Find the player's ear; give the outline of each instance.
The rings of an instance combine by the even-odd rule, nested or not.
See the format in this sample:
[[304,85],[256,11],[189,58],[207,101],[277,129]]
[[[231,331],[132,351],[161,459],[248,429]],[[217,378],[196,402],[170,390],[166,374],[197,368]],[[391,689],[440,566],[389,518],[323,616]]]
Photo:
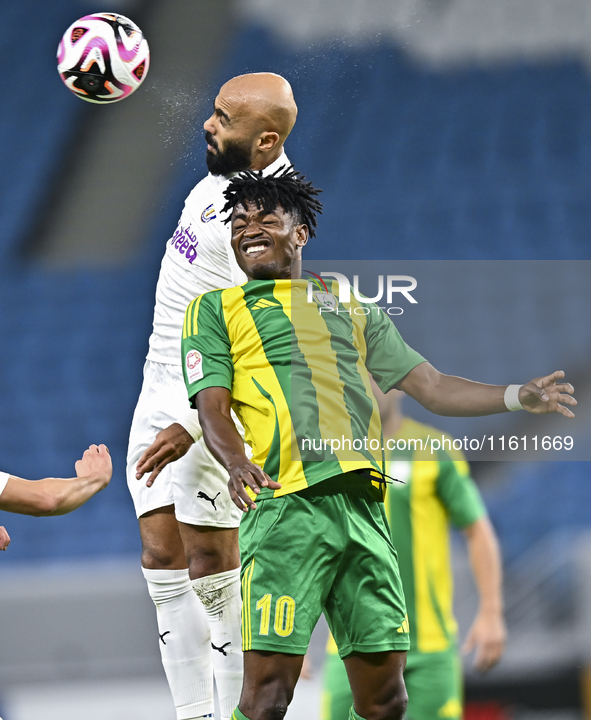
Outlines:
[[279,141],[279,134],[275,132],[271,131],[266,131],[260,135],[258,140],[257,149],[262,152],[267,152],[271,150],[276,146]]
[[300,224],[302,225],[297,225],[295,230],[296,236],[296,247],[302,247],[306,245],[308,241],[309,237],[309,233],[308,226],[304,224]]

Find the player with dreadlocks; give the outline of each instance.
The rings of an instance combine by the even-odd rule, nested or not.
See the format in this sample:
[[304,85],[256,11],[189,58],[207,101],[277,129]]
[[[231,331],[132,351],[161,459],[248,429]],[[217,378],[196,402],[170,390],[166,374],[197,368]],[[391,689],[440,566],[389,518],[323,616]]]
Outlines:
[[[234,254],[249,281],[238,287],[207,292],[188,306],[183,327],[182,358],[189,399],[198,410],[206,443],[214,456],[228,471],[231,500],[244,512],[239,531],[243,609],[244,680],[240,702],[232,716],[234,720],[282,720],[290,703],[314,625],[324,612],[346,667],[354,699],[349,719],[397,720],[403,716],[407,697],[402,674],[409,645],[408,625],[396,557],[383,509],[381,437],[378,406],[370,386],[368,370],[385,393],[396,385],[433,412],[452,415],[480,415],[506,411],[506,386],[487,385],[441,374],[403,341],[387,315],[371,302],[334,302],[327,313],[326,293],[315,293],[308,303],[307,283],[301,279],[301,253],[316,225],[319,191],[291,168],[262,178],[252,172],[235,177],[226,190]],[[528,411],[573,413],[561,403],[575,404],[570,384],[556,384],[561,372],[522,385],[516,396]],[[248,458],[231,416],[232,406],[244,428],[253,459]]]
[[[272,173],[265,177],[262,172],[247,171],[242,173],[231,181],[224,194],[227,202],[223,210],[224,214],[231,210],[238,204],[245,205],[246,202],[254,202],[258,209],[270,213],[280,206],[287,212],[295,212],[300,223],[307,225],[310,238],[315,236],[315,230],[317,226],[316,213],[322,213],[322,205],[315,197],[322,191],[313,187],[312,182],[305,182],[305,177],[295,170],[292,165],[288,168],[282,166]],[[224,219],[225,224],[231,221],[231,214]]]
[[[344,398],[342,378],[332,373],[329,325],[315,303],[307,303],[307,283],[301,278],[301,251],[316,228],[316,215],[323,209],[317,198],[320,191],[291,167],[264,177],[249,171],[233,178],[224,194],[228,201],[224,211],[231,211],[232,247],[249,282],[239,287],[209,292],[196,299],[186,310],[182,347],[185,377],[192,404],[198,408],[206,443],[228,472],[231,498],[244,512],[239,530],[242,569],[244,680],[240,704],[233,714],[234,719],[282,718],[292,697],[312,631],[321,613],[325,613],[342,649],[354,679],[355,707],[362,717],[401,718],[406,702],[402,671],[408,641],[403,597],[394,553],[385,521],[380,490],[356,471],[381,468],[374,456],[353,451],[350,459],[309,460],[291,440],[294,426],[302,437],[316,435],[329,407],[336,432],[351,435],[351,427],[358,419],[348,415],[353,406],[364,405],[362,423],[374,435],[381,433],[368,381],[356,371],[347,380],[348,402]],[[342,360],[353,367],[362,360],[363,329],[392,324],[376,314],[370,323],[363,315],[335,317],[346,337]],[[397,366],[394,382],[424,359],[398,340],[387,345]],[[254,454],[250,461],[230,416],[233,406]],[[291,358],[297,346],[297,363]]]

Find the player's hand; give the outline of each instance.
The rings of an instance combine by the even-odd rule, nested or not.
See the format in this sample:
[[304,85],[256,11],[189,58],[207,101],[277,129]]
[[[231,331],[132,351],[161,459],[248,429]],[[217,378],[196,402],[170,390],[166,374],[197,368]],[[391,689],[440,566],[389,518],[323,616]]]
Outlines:
[[8,547],[11,541],[10,537],[4,526],[0,526],[0,551],[5,551]]
[[235,505],[244,512],[257,507],[255,503],[249,496],[246,491],[245,487],[249,487],[255,495],[259,494],[261,488],[268,487],[274,490],[281,488],[281,484],[274,481],[257,465],[247,461],[233,467],[229,472],[229,477],[228,486],[231,498]]
[[138,462],[136,470],[136,479],[141,479],[145,473],[151,472],[146,484],[147,487],[151,487],[163,468],[168,464],[184,456],[194,443],[193,438],[181,424],[174,423],[158,433],[153,443],[145,451]]
[[577,406],[577,400],[572,396],[574,389],[570,383],[563,383],[559,382],[564,376],[564,371],[557,371],[547,376],[537,378],[522,386],[519,391],[519,399],[525,410],[531,413],[538,414],[557,412],[571,419],[575,415],[566,405]]
[[112,460],[108,448],[103,444],[99,445],[91,445],[84,453],[82,458],[75,463],[75,468],[77,477],[95,477],[100,480],[101,485],[100,489],[104,489],[110,482],[112,475]]
[[465,656],[474,650],[476,651],[473,663],[474,667],[481,672],[485,672],[493,667],[500,659],[504,651],[506,639],[506,630],[503,618],[499,613],[490,614],[478,613],[470,629],[461,651]]

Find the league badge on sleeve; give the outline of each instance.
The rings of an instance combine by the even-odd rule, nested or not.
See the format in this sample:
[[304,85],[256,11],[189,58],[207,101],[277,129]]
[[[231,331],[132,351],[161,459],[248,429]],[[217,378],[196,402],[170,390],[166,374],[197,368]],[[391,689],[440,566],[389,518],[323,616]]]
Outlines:
[[201,215],[201,219],[202,223],[207,223],[216,218],[216,213],[214,205],[210,204],[207,208],[204,209]]
[[191,383],[203,378],[203,370],[201,353],[195,350],[190,350],[186,355],[185,361],[187,373],[188,382]]

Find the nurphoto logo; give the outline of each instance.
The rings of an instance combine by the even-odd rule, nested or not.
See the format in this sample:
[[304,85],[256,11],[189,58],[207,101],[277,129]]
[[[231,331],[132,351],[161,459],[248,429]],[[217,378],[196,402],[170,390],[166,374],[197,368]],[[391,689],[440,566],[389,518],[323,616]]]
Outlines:
[[[417,288],[417,281],[414,277],[405,275],[377,275],[377,293],[372,297],[363,296],[359,289],[359,275],[353,275],[353,284],[345,274],[337,272],[323,272],[319,275],[310,271],[304,271],[308,277],[307,294],[308,303],[314,302],[318,305],[320,314],[330,312],[351,314],[351,309],[341,308],[340,305],[351,303],[351,291],[358,302],[364,304],[375,304],[374,310],[380,311],[384,310],[390,315],[399,315],[403,313],[403,308],[393,306],[393,299],[402,297],[408,302],[416,305],[418,301],[410,294]],[[323,278],[331,278],[337,282],[338,289],[336,295],[330,291]],[[371,308],[362,306],[352,309],[355,314],[369,314]],[[384,299],[387,305],[378,305]]]

